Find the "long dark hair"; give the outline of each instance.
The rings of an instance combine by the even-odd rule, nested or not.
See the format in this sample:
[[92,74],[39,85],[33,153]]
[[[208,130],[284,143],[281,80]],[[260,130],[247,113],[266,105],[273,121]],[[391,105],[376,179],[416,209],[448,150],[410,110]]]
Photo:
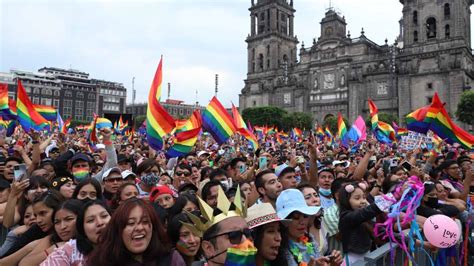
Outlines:
[[[287,266],[288,262],[286,256],[287,251],[288,247],[288,233],[287,228],[280,223],[281,244],[278,251],[278,254],[275,260],[271,261],[269,261],[269,265],[272,266]],[[252,236],[254,240],[255,246],[258,249],[262,244],[262,240],[264,236],[264,231],[265,225],[264,225],[256,227],[252,231]]]
[[[64,209],[69,211],[75,214],[76,216],[76,221],[77,223],[77,218],[80,214],[82,210],[82,205],[83,205],[81,201],[76,199],[69,199],[71,200],[67,200],[60,205],[53,213],[53,228],[54,226],[54,221],[56,213],[60,210]],[[56,231],[55,229],[51,239],[52,243],[55,243],[64,241],[58,235]],[[74,235],[73,238],[75,237]]]
[[54,220],[54,214],[58,209],[63,201],[65,200],[63,196],[57,191],[53,189],[51,189],[34,198],[32,205],[39,203],[42,203],[53,210],[53,215],[51,219],[52,229],[51,227],[50,231],[53,230],[54,232],[53,218]]
[[188,192],[187,192],[180,194],[178,198],[176,200],[174,205],[169,209],[168,210],[168,221],[172,220],[174,216],[179,214],[183,212],[183,209],[185,205],[186,205],[188,201],[194,203],[197,207],[199,206],[198,201],[196,196]]
[[96,179],[92,178],[88,178],[86,179],[81,181],[76,187],[73,193],[72,197],[73,199],[77,199],[80,189],[86,185],[90,184],[95,188],[97,195],[97,199],[103,199],[102,192],[101,184]]
[[149,218],[152,225],[152,234],[151,241],[143,254],[143,263],[157,261],[161,257],[168,255],[170,250],[168,238],[162,225],[157,216],[155,211],[151,205],[147,204],[144,200],[136,198],[132,198],[127,200],[117,208],[105,230],[102,234],[101,240],[98,245],[91,254],[88,260],[88,265],[99,265],[103,266],[114,265],[128,265],[134,263],[133,254],[128,251],[123,242],[122,233],[127,224],[130,213],[136,207],[140,207]]
[[[193,223],[189,218],[187,214],[183,213],[179,213],[172,218],[168,224],[167,231],[167,233],[171,242],[173,246],[174,247],[179,240],[180,235],[180,231],[183,225],[183,223],[186,223],[193,224]],[[201,252],[201,248],[194,257],[195,259],[200,257],[202,253]]]
[[110,212],[108,208],[105,203],[101,200],[97,199],[98,200],[91,200],[84,203],[82,210],[79,214],[76,221],[76,240],[78,250],[84,255],[87,255],[93,251],[94,247],[92,242],[88,239],[84,229],[84,226],[85,214],[90,207],[95,205],[99,205],[102,206],[110,215]]

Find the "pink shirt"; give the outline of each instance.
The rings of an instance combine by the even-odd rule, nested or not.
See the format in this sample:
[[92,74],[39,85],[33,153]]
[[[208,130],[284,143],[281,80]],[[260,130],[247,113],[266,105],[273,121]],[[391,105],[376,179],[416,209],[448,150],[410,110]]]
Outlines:
[[71,238],[66,244],[59,248],[57,248],[48,256],[46,260],[41,263],[40,266],[84,266],[86,259],[84,255],[77,249],[76,240]]

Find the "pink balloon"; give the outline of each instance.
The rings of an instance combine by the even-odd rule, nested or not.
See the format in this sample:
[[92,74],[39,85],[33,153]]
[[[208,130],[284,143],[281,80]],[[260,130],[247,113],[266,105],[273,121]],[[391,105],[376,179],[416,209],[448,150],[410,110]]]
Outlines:
[[424,235],[430,244],[439,248],[447,248],[453,246],[457,243],[460,238],[460,230],[458,226],[455,221],[447,216],[438,214],[431,216],[426,220],[423,226]]

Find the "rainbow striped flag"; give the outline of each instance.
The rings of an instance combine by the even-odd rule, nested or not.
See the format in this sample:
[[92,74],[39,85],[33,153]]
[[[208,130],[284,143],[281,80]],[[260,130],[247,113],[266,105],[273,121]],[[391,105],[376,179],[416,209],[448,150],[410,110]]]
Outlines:
[[394,141],[396,141],[396,136],[395,131],[392,127],[392,126],[382,121],[378,121],[378,125],[376,130],[375,131],[375,135],[378,141],[382,143],[391,143]]
[[334,142],[334,139],[332,134],[328,127],[329,126],[326,126],[325,131],[325,135],[328,141],[332,143]]
[[48,125],[48,121],[43,117],[36,111],[27,94],[22,84],[21,80],[18,80],[17,105],[17,111],[18,115],[17,117],[20,124],[27,133],[32,129],[39,131],[43,129],[44,127]]
[[374,102],[370,99],[368,101],[370,114],[371,118],[372,131],[376,129],[378,125],[377,126],[378,120],[378,109]]
[[185,131],[194,129],[202,126],[202,121],[201,114],[200,110],[194,110],[190,118],[186,120],[177,120],[176,122],[176,126],[175,133],[177,133]]
[[234,119],[235,128],[238,129],[247,129],[247,126],[244,121],[238,110],[232,102],[232,115]]
[[428,131],[430,126],[430,123],[424,120],[428,111],[429,106],[425,106],[425,107],[420,108],[410,113],[406,116],[407,129],[416,132],[424,134],[427,134]]
[[190,153],[195,145],[197,141],[199,135],[201,131],[202,122],[200,115],[200,110],[195,110],[192,115],[184,125],[182,129],[186,130],[175,133],[175,140],[173,144],[166,153],[167,158],[172,158],[176,157],[183,156]]
[[408,129],[399,127],[397,123],[394,121],[393,120],[392,125],[393,129],[395,130],[396,136],[397,139],[401,139],[402,136],[404,136],[408,135]]
[[4,111],[7,111],[9,114],[9,109],[8,100],[9,102],[8,93],[8,84],[6,84],[0,83],[0,110],[3,114]]
[[325,133],[321,127],[319,126],[318,125],[316,132],[316,136],[320,138],[322,141],[323,137],[324,139]]
[[258,142],[257,138],[245,123],[242,117],[236,107],[232,103],[232,112],[234,120],[235,125],[237,129],[237,132],[248,141],[255,151],[258,147]]
[[465,131],[459,127],[450,119],[449,115],[446,110],[437,93],[435,93],[431,104],[426,114],[424,121],[430,124],[430,130],[436,134],[443,139],[446,139],[446,142],[452,144],[456,142],[460,144],[467,149],[471,149],[474,144],[474,136]]
[[297,128],[293,128],[291,132],[294,139],[295,138],[300,137],[300,139],[303,135],[303,131],[301,129]]
[[94,118],[90,125],[89,127],[88,125],[87,133],[86,133],[89,145],[94,145],[97,141],[98,143],[98,138],[96,134],[96,130],[98,117],[96,116],[94,116]]
[[0,117],[0,128],[2,128],[6,130],[6,136],[8,137],[12,136],[15,131],[17,125],[17,121],[15,120],[2,120],[4,119]]
[[234,126],[233,120],[226,110],[214,95],[211,101],[207,107],[204,111],[202,116],[203,124],[203,128],[211,134],[216,141],[220,144],[222,144],[226,142],[228,138],[232,136],[236,131],[235,124]]
[[163,58],[161,58],[151,86],[148,98],[147,112],[146,119],[146,129],[147,139],[149,144],[153,149],[157,150],[161,150],[163,147],[163,139],[166,135],[171,133],[174,129],[176,125],[174,120],[170,114],[164,109],[160,103],[162,80],[162,64]]
[[40,105],[33,105],[35,110],[48,121],[56,121],[57,117],[57,113],[56,109],[52,106]]
[[337,122],[338,128],[338,136],[341,140],[345,136],[347,132],[347,128],[344,121],[342,116],[341,113],[338,113],[338,118]]

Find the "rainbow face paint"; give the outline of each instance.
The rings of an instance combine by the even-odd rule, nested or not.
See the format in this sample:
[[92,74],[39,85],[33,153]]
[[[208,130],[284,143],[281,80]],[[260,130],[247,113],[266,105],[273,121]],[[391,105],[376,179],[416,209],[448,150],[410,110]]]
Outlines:
[[80,167],[82,168],[77,168],[73,169],[72,173],[76,181],[77,180],[79,182],[85,179],[89,176],[89,168]]

